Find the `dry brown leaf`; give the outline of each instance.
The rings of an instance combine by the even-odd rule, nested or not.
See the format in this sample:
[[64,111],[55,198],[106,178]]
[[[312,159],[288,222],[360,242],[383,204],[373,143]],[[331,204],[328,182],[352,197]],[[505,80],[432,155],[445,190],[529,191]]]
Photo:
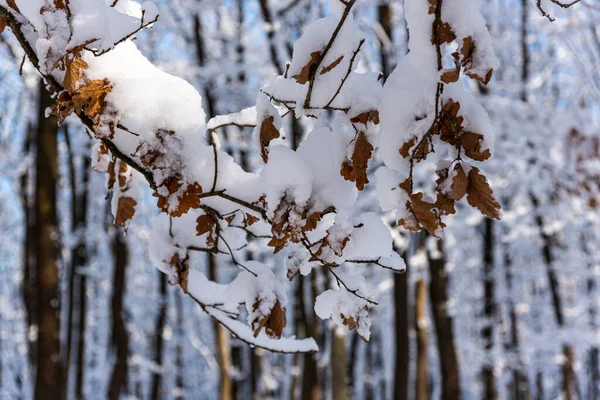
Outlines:
[[[281,336],[286,325],[286,309],[281,307],[279,300],[277,300],[270,314],[264,317],[259,323],[254,332],[254,337],[257,337],[261,330],[265,327],[265,332],[269,337],[279,339]],[[258,309],[260,301],[261,300],[257,299],[253,306],[254,310]],[[253,322],[253,328],[255,325]]]
[[267,148],[272,140],[280,137],[280,133],[274,125],[274,116],[269,116],[263,120],[260,130],[260,139],[261,157],[266,164],[268,161],[268,153]]
[[16,4],[15,0],[6,0],[7,5],[17,12],[20,13],[20,11],[17,5]]
[[422,161],[426,159],[428,154],[431,152],[431,148],[429,139],[425,138],[417,145],[417,146],[413,153],[413,158],[418,162]]
[[89,118],[94,118],[102,114],[106,106],[105,97],[113,89],[107,78],[100,80],[91,80],[89,81],[74,92],[72,97],[74,108],[77,114],[81,113],[83,111]]
[[74,57],[73,59],[67,58],[66,65],[66,69],[65,76],[63,82],[63,87],[70,92],[74,92],[76,89],[78,84],[83,77],[83,72],[88,66],[86,62],[80,57]]
[[380,123],[379,114],[378,110],[370,110],[357,115],[349,120],[353,123],[361,123],[366,126],[368,121],[372,122],[376,125]]
[[469,181],[460,163],[457,163],[454,169],[457,172],[453,178],[451,186],[451,193],[447,195],[450,199],[458,201],[465,195],[467,190]]
[[292,76],[298,83],[303,84],[307,83],[310,79],[311,71],[314,67],[313,67],[316,63],[321,53],[320,51],[316,51],[311,53],[311,60],[304,66],[299,74]]
[[214,219],[211,215],[207,214],[203,214],[198,217],[196,221],[196,236],[200,236],[206,233],[212,232],[212,230],[215,224],[215,220]]
[[464,65],[468,62],[469,62],[472,56],[474,49],[473,38],[470,36],[463,38],[463,42],[461,47],[460,48],[460,52],[463,57],[462,60],[462,64]]
[[125,227],[126,222],[132,219],[135,213],[135,207],[138,203],[133,198],[125,196],[119,198],[117,208],[115,219],[115,224],[121,227]]
[[339,58],[334,61],[329,65],[322,68],[321,73],[321,75],[323,75],[329,72],[335,68],[336,66],[340,64],[344,57],[342,54]]
[[471,72],[467,70],[466,73],[468,76],[480,82],[485,85],[487,85],[491,79],[493,74],[493,70],[491,69],[490,68],[484,77],[482,77],[475,73]]
[[471,132],[464,132],[459,138],[460,143],[464,150],[466,156],[477,161],[483,161],[489,158],[491,155],[489,148],[483,151],[481,149],[481,141],[484,137],[480,134]]
[[180,258],[178,253],[174,253],[170,261],[170,264],[173,268],[178,281],[177,282],[182,289],[184,293],[188,293],[188,286],[189,264],[189,255],[186,254],[186,258],[180,259]]
[[436,231],[441,227],[438,223],[438,218],[433,209],[436,206],[433,204],[423,200],[423,193],[419,192],[411,195],[411,203],[412,211],[420,225],[425,229],[432,235],[437,237]]
[[[456,36],[451,27],[447,22],[445,22],[440,25],[439,30],[439,37],[440,45],[445,43],[449,43],[455,40]],[[432,39],[432,43],[435,44],[435,41],[433,36]]]
[[189,184],[184,192],[179,198],[179,206],[175,211],[170,214],[173,216],[178,217],[186,213],[191,209],[196,209],[200,207],[200,200],[199,195],[202,194],[202,190],[201,186],[197,183],[192,183],[194,184]]
[[119,187],[122,191],[126,190],[126,186],[127,182],[128,174],[127,175],[128,169],[128,165],[121,161],[119,163],[119,168],[118,177]]
[[0,33],[2,33],[7,25],[6,21],[0,17]]
[[365,185],[369,182],[367,174],[368,162],[370,160],[374,148],[369,142],[366,136],[363,132],[359,132],[356,140],[351,162],[349,160],[345,160],[342,166],[340,173],[345,179],[356,183],[357,190],[363,190]]
[[255,223],[259,221],[259,218],[256,217],[250,214],[246,213],[245,215],[244,224],[245,227],[251,226]]
[[469,178],[469,183],[467,191],[467,200],[470,205],[479,209],[482,214],[494,219],[500,219],[500,206],[494,197],[493,192],[487,181],[485,176],[479,173],[479,169],[473,166],[469,172],[468,180]]
[[455,205],[455,201],[440,193],[438,193],[436,198],[435,207],[441,215],[450,215],[456,213]]
[[440,78],[442,82],[446,83],[446,84],[458,81],[458,80],[460,76],[460,68],[456,68],[451,70],[445,70],[447,71],[443,72]]
[[409,152],[412,147],[414,146],[415,142],[415,138],[413,138],[403,144],[399,151],[403,158],[407,158],[409,156]]

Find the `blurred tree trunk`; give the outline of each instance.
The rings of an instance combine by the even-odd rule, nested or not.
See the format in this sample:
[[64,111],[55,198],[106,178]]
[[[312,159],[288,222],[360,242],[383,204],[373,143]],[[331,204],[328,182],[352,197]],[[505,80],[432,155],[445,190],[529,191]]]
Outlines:
[[442,380],[442,389],[441,398],[444,400],[455,400],[461,398],[460,385],[460,377],[458,361],[455,347],[452,323],[452,318],[449,314],[447,309],[448,295],[448,280],[447,273],[445,269],[445,261],[443,239],[437,240],[437,254],[433,254],[429,248],[427,251],[430,273],[430,283],[429,292],[431,303],[432,312],[436,333],[438,352],[440,364],[440,373]]
[[[427,283],[420,277],[415,284],[414,305],[415,309],[414,314],[414,320],[417,344],[417,358],[415,390],[415,400],[426,400],[429,398],[428,359],[428,321],[426,308],[427,296]],[[403,397],[396,396],[396,400]]]
[[494,364],[492,351],[494,346],[493,340],[494,336],[493,328],[494,324],[495,308],[495,287],[493,274],[495,265],[494,258],[495,241],[494,234],[494,223],[492,219],[486,218],[484,222],[483,249],[483,269],[484,291],[484,316],[485,320],[482,332],[482,337],[487,359],[482,369],[482,373],[484,390],[484,399],[489,400],[495,400],[497,396],[496,381],[494,373]]
[[348,399],[347,374],[346,341],[346,332],[342,327],[337,327],[331,330],[331,358],[332,380],[332,400],[344,400]]
[[153,372],[151,382],[151,400],[157,400],[162,399],[163,395],[162,383],[163,369],[163,353],[164,341],[163,334],[167,319],[167,307],[168,303],[167,288],[167,276],[161,272],[158,272],[159,280],[159,301],[160,305],[155,328],[154,338],[153,361],[158,370]]
[[[321,398],[319,382],[317,359],[315,354],[307,353],[303,354],[304,360],[302,378],[302,400],[317,400]],[[313,306],[307,309],[305,308],[304,316],[305,316],[304,324],[306,331],[306,337],[312,337],[319,343],[318,326]],[[310,275],[311,285],[307,288],[309,293],[310,304],[314,304],[314,300],[316,297],[316,270]],[[307,279],[306,277],[300,276],[301,279]],[[304,296],[302,300],[304,303]]]
[[405,257],[407,268],[406,273],[394,273],[394,302],[395,324],[395,356],[394,379],[394,398],[399,399],[408,398],[410,350],[409,345],[409,314],[408,310],[409,306],[408,295],[408,257]]
[[[21,285],[21,289],[25,311],[25,325],[27,329],[28,351],[28,355],[32,372],[35,368],[37,352],[37,338],[30,337],[30,332],[37,328],[38,323],[36,298],[35,294],[36,280],[36,273],[35,268],[36,264],[34,247],[35,239],[34,231],[33,227],[34,223],[30,185],[31,166],[27,165],[20,177],[20,198],[23,210],[24,218],[24,241],[22,258],[23,266],[23,276]],[[31,153],[32,141],[35,135],[33,126],[29,125],[24,143],[23,150],[24,157],[28,157]]]
[[[74,245],[71,250],[71,260],[68,270],[68,292],[67,331],[65,365],[65,386],[68,386],[74,335],[80,331],[75,326],[75,313],[81,309],[80,299],[85,296],[85,291],[79,294],[76,289],[77,278],[82,280],[82,276],[78,274],[78,270],[87,264],[88,254],[86,229],[87,225],[88,189],[90,166],[90,158],[85,156],[82,158],[80,183],[77,178],[75,156],[71,143],[69,130],[65,125],[64,132],[65,141],[68,152],[68,162],[71,190],[71,228],[75,241]],[[76,393],[78,398],[82,398],[83,382],[83,362],[84,354],[83,349],[77,355],[83,359],[77,364],[81,365],[76,374],[78,383]],[[82,320],[78,325],[79,329],[85,323],[85,313]],[[84,338],[80,336],[78,342],[84,343]],[[84,290],[80,286],[79,290]]]
[[124,313],[123,300],[126,288],[126,270],[129,260],[129,253],[126,239],[122,231],[117,228],[114,233],[113,244],[114,267],[113,284],[113,289],[111,301],[111,313],[112,317],[111,332],[111,349],[115,355],[115,361],[110,380],[108,392],[108,398],[118,400],[123,393],[127,386],[129,342],[129,338],[124,319]]
[[[217,347],[220,373],[219,372],[220,382],[220,400],[229,400],[233,399],[233,383],[230,375],[231,365],[231,358],[229,342],[229,332],[221,325],[215,321],[213,323]],[[217,260],[215,254],[207,254],[208,259],[209,277],[210,281],[218,282],[217,269]]]
[[177,320],[178,339],[176,353],[176,382],[175,382],[177,393],[174,397],[177,398],[186,398],[184,374],[185,362],[184,356],[186,339],[184,317],[184,311],[181,293],[176,293],[175,297]]
[[565,345],[563,349],[563,357],[562,374],[563,378],[562,383],[562,389],[563,395],[565,400],[574,400],[580,398],[577,387],[576,375],[574,370],[575,356],[573,347],[569,345]]
[[79,277],[79,286],[78,290],[79,300],[78,324],[77,351],[77,359],[75,383],[75,398],[78,400],[83,399],[84,374],[85,370],[85,346],[87,319],[87,297],[86,293],[87,289],[87,275],[82,273]]
[[58,155],[57,138],[58,130],[56,117],[45,118],[45,110],[53,102],[40,80],[39,91],[38,125],[36,143],[35,221],[33,229],[35,233],[37,300],[37,312],[39,319],[39,333],[37,359],[37,369],[34,395],[36,399],[61,399],[65,396],[64,371],[60,355],[60,288],[58,264],[59,252],[59,229],[57,217],[56,190],[58,175]]

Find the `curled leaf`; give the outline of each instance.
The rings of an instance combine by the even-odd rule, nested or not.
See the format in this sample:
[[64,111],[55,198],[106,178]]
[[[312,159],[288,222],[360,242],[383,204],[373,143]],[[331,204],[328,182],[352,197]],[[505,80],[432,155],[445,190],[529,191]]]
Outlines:
[[469,173],[468,180],[469,178],[469,183],[467,191],[467,200],[470,205],[477,208],[483,214],[494,219],[500,219],[500,214],[499,212],[501,207],[494,197],[493,192],[487,181],[485,176],[481,174],[478,168],[472,167]]
[[272,140],[280,137],[280,133],[274,125],[274,116],[269,116],[263,120],[260,130],[260,140],[261,156],[264,162],[268,162],[268,150],[267,148]]

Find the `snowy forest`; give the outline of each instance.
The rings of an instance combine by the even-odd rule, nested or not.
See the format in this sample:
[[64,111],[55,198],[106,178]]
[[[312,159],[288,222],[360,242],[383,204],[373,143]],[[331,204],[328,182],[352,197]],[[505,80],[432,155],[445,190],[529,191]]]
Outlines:
[[600,400],[600,251],[594,250],[600,242],[600,3],[593,0],[0,0],[0,399],[332,399],[431,399]]

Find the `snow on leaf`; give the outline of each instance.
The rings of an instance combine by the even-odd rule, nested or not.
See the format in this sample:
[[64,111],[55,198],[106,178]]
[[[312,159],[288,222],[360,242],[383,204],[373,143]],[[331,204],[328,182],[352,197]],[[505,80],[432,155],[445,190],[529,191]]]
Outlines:
[[[272,338],[280,338],[286,325],[286,309],[281,307],[281,303],[277,299],[271,311],[271,312],[260,321],[258,327],[254,331],[254,337],[256,338],[262,329],[264,328],[267,335]],[[254,307],[256,310],[259,306],[260,299],[257,299],[257,303],[255,303]]]
[[274,116],[269,116],[263,120],[260,130],[260,141],[261,155],[263,162],[268,163],[268,147],[271,141],[280,137],[280,133],[274,125]]
[[345,179],[356,183],[357,190],[363,190],[365,186],[369,182],[367,174],[368,163],[372,155],[373,147],[363,132],[359,132],[355,142],[352,160],[344,159],[340,173]]
[[115,225],[122,227],[126,227],[126,223],[133,218],[135,212],[135,208],[137,204],[137,201],[130,197],[126,196],[121,196],[118,201],[117,212],[115,218]]
[[86,62],[79,56],[72,57],[74,58],[67,57],[66,65],[66,69],[65,76],[63,82],[63,87],[70,92],[75,92],[77,88],[78,83],[82,80],[83,76],[83,72],[88,66]]
[[105,99],[107,94],[113,89],[109,81],[105,78],[100,80],[90,80],[78,88],[72,95],[73,106],[76,113],[79,114],[83,112],[89,117],[93,119],[99,116],[104,112],[106,105]]
[[481,150],[481,141],[485,138],[481,134],[470,132],[465,132],[459,136],[459,141],[465,152],[465,155],[477,161],[483,161],[487,159],[491,156],[489,149]]
[[303,84],[307,83],[310,79],[311,72],[320,56],[321,52],[320,51],[316,51],[311,53],[311,60],[304,66],[299,74],[292,76],[298,83]]

